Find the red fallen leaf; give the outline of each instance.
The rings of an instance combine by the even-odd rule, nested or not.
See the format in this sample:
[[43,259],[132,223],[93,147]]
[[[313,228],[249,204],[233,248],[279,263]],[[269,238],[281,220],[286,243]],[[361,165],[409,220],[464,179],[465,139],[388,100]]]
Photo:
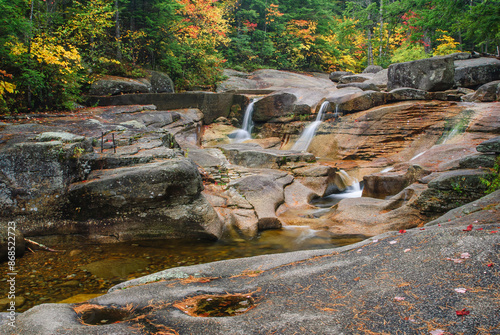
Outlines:
[[460,311],[456,311],[456,315],[459,316],[465,316],[470,314],[470,311],[469,311],[464,308],[465,309],[463,309]]
[[406,230],[403,229],[398,232],[402,234],[407,232],[406,231]]
[[425,230],[425,228],[420,228],[420,230]]
[[467,228],[462,231],[471,231],[473,229],[473,225],[471,223],[468,227],[467,225]]
[[493,267],[494,264],[492,263],[487,264],[488,267]]
[[485,229],[483,228],[477,228],[479,229],[475,229],[479,231]]
[[499,232],[497,231],[491,231],[490,234]]

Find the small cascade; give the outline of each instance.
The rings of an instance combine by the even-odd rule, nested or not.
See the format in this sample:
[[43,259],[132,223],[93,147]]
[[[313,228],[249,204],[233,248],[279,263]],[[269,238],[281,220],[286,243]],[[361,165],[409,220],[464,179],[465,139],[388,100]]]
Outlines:
[[346,187],[345,190],[339,193],[331,194],[322,198],[312,201],[311,204],[321,208],[331,207],[343,199],[350,198],[358,198],[362,196],[362,191],[363,189],[360,182],[355,178],[350,176],[343,170],[339,170],[338,175]]
[[337,104],[335,108],[334,117],[335,121],[336,120],[340,117],[339,109],[339,105]]
[[390,171],[394,169],[394,167],[390,166],[391,167],[387,167],[380,171],[380,173],[385,173]]
[[259,99],[254,98],[247,107],[245,111],[242,126],[242,128],[230,134],[229,137],[236,143],[240,143],[246,140],[251,139],[251,135],[253,128],[254,124],[252,120],[252,117],[254,109],[254,105]]
[[424,151],[420,153],[411,158],[410,161],[414,160],[419,157],[423,155],[426,151]]
[[320,107],[316,120],[306,127],[301,135],[297,141],[296,141],[291,150],[306,151],[315,135],[317,129],[321,123],[324,112],[329,105],[329,101],[324,101]]

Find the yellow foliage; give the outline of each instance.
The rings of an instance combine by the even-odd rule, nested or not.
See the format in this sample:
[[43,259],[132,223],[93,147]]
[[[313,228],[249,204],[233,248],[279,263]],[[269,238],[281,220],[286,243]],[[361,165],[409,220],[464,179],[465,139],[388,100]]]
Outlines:
[[60,74],[71,74],[83,68],[80,55],[77,49],[73,46],[69,46],[65,47],[59,44],[57,39],[50,36],[43,35],[33,38],[31,46],[31,57],[40,63],[54,66]]
[[451,36],[447,35],[448,33],[447,31],[439,30],[436,31],[441,35],[437,40],[439,43],[435,49],[434,50],[434,55],[446,55],[454,53],[459,51],[457,47],[460,44],[454,40]]
[[4,96],[7,93],[14,93],[15,91],[16,85],[3,80],[3,78],[8,78],[12,79],[12,75],[11,74],[7,74],[4,70],[0,70],[0,102],[5,101]]

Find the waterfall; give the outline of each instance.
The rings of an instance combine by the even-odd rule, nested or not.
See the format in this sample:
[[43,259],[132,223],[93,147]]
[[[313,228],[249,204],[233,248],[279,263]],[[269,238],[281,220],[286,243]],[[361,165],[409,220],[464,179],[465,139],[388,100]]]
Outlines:
[[339,170],[337,175],[341,180],[346,187],[342,192],[338,193],[331,194],[322,198],[315,199],[310,203],[316,206],[322,208],[327,208],[332,206],[339,202],[340,200],[348,198],[358,198],[362,196],[362,191],[363,189],[361,183],[354,177],[349,176],[344,170]]
[[233,139],[234,142],[239,143],[249,139],[251,139],[251,135],[253,128],[254,124],[252,120],[252,116],[254,109],[254,105],[259,99],[254,98],[247,107],[245,111],[242,126],[242,128],[230,134],[229,137]]
[[317,129],[321,123],[323,114],[329,105],[329,101],[324,101],[320,107],[316,120],[306,127],[303,132],[299,138],[295,143],[292,148],[292,150],[303,151],[307,150],[315,134]]

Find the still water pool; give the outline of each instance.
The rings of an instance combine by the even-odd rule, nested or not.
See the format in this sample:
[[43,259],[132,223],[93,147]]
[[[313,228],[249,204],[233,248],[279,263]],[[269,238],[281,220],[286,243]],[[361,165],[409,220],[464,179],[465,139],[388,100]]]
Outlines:
[[[27,252],[25,256],[17,260],[18,273],[16,283],[17,311],[22,312],[40,303],[67,302],[77,302],[86,300],[95,296],[105,294],[110,287],[124,281],[174,267],[198,264],[222,260],[293,251],[332,248],[351,244],[363,240],[364,236],[350,235],[336,235],[323,231],[314,231],[307,227],[289,226],[279,230],[262,231],[257,238],[251,240],[237,239],[224,239],[216,242],[184,240],[154,240],[100,245],[84,243],[51,247],[65,251],[61,252],[37,251],[33,253]],[[8,285],[0,283],[0,298],[6,298]],[[1,264],[0,268],[4,273],[8,273],[6,264]],[[0,299],[0,308],[5,311],[6,305],[2,305],[2,301],[8,299]],[[7,277],[0,280],[5,282]]]

